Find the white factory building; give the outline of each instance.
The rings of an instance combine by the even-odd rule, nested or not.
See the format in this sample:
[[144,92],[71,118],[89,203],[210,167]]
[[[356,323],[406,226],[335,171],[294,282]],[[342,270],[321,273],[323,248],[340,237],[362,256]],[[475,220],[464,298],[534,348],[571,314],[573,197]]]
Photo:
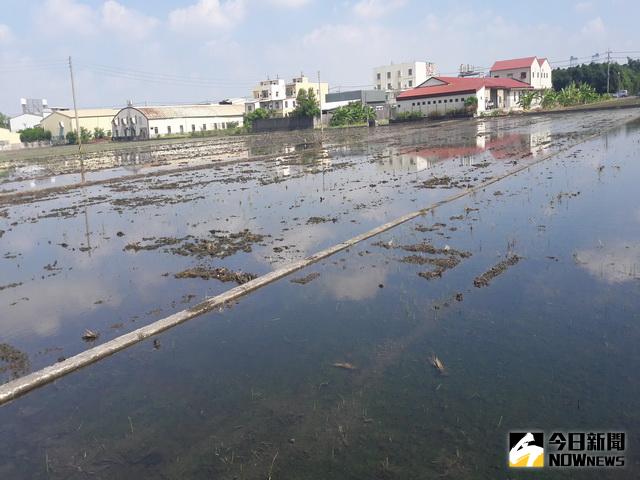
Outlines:
[[221,130],[235,126],[241,126],[243,122],[244,104],[208,104],[206,105],[153,106],[129,106],[122,109],[113,117],[111,130],[113,139],[127,140],[154,138],[161,136]]

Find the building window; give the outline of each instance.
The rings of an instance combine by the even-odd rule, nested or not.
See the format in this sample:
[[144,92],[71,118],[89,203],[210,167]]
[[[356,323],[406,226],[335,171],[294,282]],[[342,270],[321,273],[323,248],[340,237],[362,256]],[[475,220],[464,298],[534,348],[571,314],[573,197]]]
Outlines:
[[415,106],[415,102],[411,104],[413,105],[411,106]]
[[427,104],[430,105],[431,105],[431,101],[428,101]]
[[409,68],[408,70],[408,74],[410,77],[413,73],[413,72],[412,68]]
[[206,125],[207,124],[203,124],[202,126],[202,130],[205,131],[207,130]]
[[513,74],[512,73],[508,73],[507,76],[507,78],[513,78]]
[[196,131],[196,127],[195,124],[192,124],[192,132],[195,132]]
[[424,101],[423,100],[422,105],[426,105],[426,102]]
[[180,125],[180,133],[183,134],[184,132],[184,126],[182,125]]
[[387,72],[387,79],[390,79],[391,77],[391,72]]
[[526,79],[527,74],[525,73],[527,72],[521,72],[520,75],[520,79]]
[[377,73],[377,80],[380,80],[381,78],[381,73]]
[[167,133],[170,134],[171,134],[171,126],[167,126]]
[[412,87],[412,80],[409,80],[408,85],[410,87]]
[[442,100],[438,100],[438,103],[442,103]]
[[158,127],[155,127],[154,130],[154,131],[157,136],[158,132]]
[[387,89],[390,90],[392,89],[392,87],[391,83],[388,83],[387,85]]

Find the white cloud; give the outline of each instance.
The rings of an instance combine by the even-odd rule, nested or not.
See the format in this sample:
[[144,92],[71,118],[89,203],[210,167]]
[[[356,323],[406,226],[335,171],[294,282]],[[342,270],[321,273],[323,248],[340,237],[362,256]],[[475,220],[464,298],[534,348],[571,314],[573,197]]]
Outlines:
[[584,2],[579,2],[574,5],[574,8],[576,12],[583,13],[588,12],[592,10],[594,6],[592,1],[582,1]]
[[97,20],[95,12],[87,5],[71,0],[47,0],[36,19],[41,31],[51,34],[64,35],[70,33],[85,35],[95,33]]
[[211,28],[228,29],[232,28],[243,19],[245,11],[245,5],[244,0],[200,0],[196,3],[184,8],[175,9],[169,13],[169,24],[172,30],[183,32]]
[[2,43],[9,42],[13,37],[11,30],[8,26],[4,24],[0,24],[0,43]]
[[361,0],[353,6],[353,10],[356,15],[366,18],[377,18],[389,13],[394,10],[404,6],[406,0]]
[[606,29],[603,21],[601,17],[596,17],[585,24],[582,29],[582,33],[586,35],[599,35],[604,33]]
[[107,0],[102,7],[102,22],[105,28],[114,31],[125,32],[138,38],[143,38],[148,36],[151,32],[159,23],[157,18],[149,17],[127,8],[121,4],[114,0]]
[[278,7],[293,8],[298,8],[309,4],[311,0],[268,0],[271,4]]

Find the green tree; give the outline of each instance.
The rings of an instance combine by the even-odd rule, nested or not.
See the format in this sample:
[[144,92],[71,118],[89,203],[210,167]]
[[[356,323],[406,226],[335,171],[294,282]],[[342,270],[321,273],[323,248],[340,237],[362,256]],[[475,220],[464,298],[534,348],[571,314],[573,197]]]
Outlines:
[[88,143],[92,138],[92,134],[89,130],[84,127],[80,127],[80,134],[82,142],[83,143]]
[[264,119],[269,118],[272,114],[267,110],[262,108],[258,108],[253,111],[245,114],[244,117],[244,124],[247,129],[251,129],[254,120],[260,119]]
[[320,115],[320,110],[318,101],[312,87],[307,90],[301,89],[298,93],[296,100],[296,106],[290,115],[297,117],[316,117]]
[[0,128],[9,128],[9,122],[10,118],[6,115],[1,112],[0,113]]
[[534,102],[538,97],[538,93],[531,91],[524,91],[520,93],[520,98],[518,102],[518,105],[525,110],[529,110]]
[[345,106],[337,108],[333,113],[329,125],[332,126],[342,126],[367,123],[370,120],[376,118],[376,114],[372,107],[363,104],[359,102],[353,102]]
[[95,127],[94,130],[93,134],[93,138],[97,140],[105,138],[105,130],[99,127]]
[[31,143],[41,141],[50,141],[52,136],[50,131],[45,130],[41,127],[34,127],[25,129],[20,132],[20,138],[21,142],[27,143]]
[[78,137],[76,132],[74,131],[68,131],[65,137],[67,141],[68,144],[73,145],[78,143]]

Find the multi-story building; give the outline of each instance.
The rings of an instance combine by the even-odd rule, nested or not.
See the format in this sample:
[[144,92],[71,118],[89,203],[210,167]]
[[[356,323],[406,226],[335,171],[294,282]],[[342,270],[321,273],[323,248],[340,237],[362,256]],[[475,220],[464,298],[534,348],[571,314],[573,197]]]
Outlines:
[[54,111],[65,110],[60,108],[50,108],[46,99],[21,98],[20,100],[22,113],[11,118],[10,121],[10,131],[17,132],[37,126],[43,119],[45,117]]
[[415,61],[409,62],[380,66],[373,69],[373,84],[375,89],[379,90],[383,90],[387,92],[387,100],[390,101],[394,100],[396,95],[400,92],[414,88],[423,83],[429,78],[437,74],[436,66],[433,62]]
[[490,77],[497,78],[510,78],[524,82],[530,85],[536,90],[552,89],[552,71],[549,63],[546,58],[533,57],[496,61],[490,69]]
[[324,102],[329,89],[328,83],[324,82],[311,82],[308,77],[303,75],[293,78],[291,82],[287,83],[282,79],[268,80],[262,81],[253,89],[252,98],[245,103],[245,110],[247,114],[258,108],[262,108],[271,111],[274,117],[282,117],[287,116],[296,108],[296,99],[299,91],[312,89],[319,101]]

